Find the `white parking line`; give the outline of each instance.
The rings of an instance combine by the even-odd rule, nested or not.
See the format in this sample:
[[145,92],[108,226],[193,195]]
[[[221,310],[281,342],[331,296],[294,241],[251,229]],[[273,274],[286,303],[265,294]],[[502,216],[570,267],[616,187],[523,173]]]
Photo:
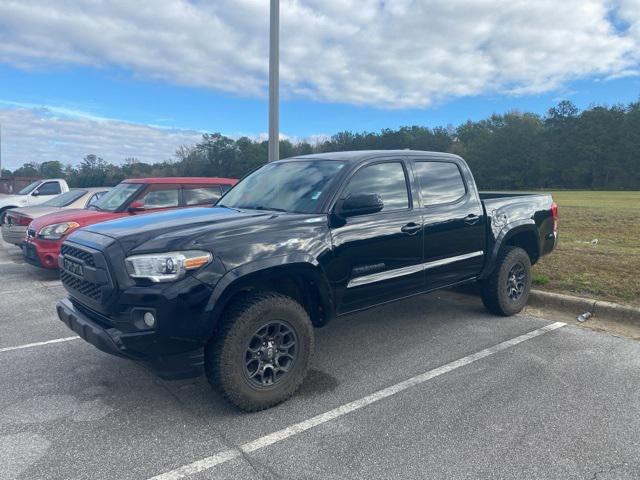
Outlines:
[[337,418],[399,393],[407,389],[423,383],[431,379],[472,363],[518,344],[562,327],[567,324],[560,322],[556,322],[546,326],[506,341],[413,377],[401,382],[306,420],[239,446],[237,449],[229,449],[170,471],[158,475],[148,480],[177,480],[212,468],[239,457],[244,453],[254,452]]
[[31,343],[17,346],[0,348],[0,353],[17,350],[24,349],[41,346],[69,341],[78,339],[81,337],[75,336],[71,337],[68,337],[55,339],[47,341]]

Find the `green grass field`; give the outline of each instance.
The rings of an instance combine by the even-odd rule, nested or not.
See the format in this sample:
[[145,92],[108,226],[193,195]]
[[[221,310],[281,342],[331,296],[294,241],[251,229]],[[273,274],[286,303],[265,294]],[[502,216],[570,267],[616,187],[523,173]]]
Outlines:
[[640,306],[640,192],[555,191],[551,193],[559,206],[559,245],[552,254],[542,259],[534,268],[534,288],[595,298]]

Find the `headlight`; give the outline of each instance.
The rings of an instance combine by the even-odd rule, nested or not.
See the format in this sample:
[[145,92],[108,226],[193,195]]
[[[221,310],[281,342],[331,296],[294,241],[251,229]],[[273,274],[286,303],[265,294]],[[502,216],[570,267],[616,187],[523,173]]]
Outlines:
[[76,229],[81,226],[75,222],[66,222],[62,223],[49,225],[41,229],[38,235],[41,238],[49,240],[59,240],[65,235]]
[[163,282],[174,281],[184,276],[186,271],[198,269],[212,261],[213,257],[211,253],[203,251],[185,251],[181,252],[156,253],[152,254],[135,255],[125,259],[126,268],[129,274],[132,278],[142,278],[151,280],[153,282]]

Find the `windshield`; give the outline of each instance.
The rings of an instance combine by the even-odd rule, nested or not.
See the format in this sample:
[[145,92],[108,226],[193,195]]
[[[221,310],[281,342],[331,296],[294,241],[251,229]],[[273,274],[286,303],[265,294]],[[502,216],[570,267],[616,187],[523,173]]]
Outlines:
[[318,206],[323,200],[331,184],[345,164],[343,162],[328,160],[312,160],[310,161],[294,161],[270,163],[255,171],[240,182],[221,199],[219,206],[244,209],[252,209],[271,210],[301,213],[312,213],[316,211]]
[[42,204],[43,206],[56,207],[65,207],[69,205],[77,200],[88,192],[85,190],[75,190],[75,189],[57,196],[47,201]]
[[32,192],[41,182],[39,181],[35,181],[24,188],[17,193],[19,195],[26,195]]
[[141,188],[142,184],[128,183],[121,183],[105,194],[98,200],[92,204],[89,208],[105,211],[114,212],[120,208]]

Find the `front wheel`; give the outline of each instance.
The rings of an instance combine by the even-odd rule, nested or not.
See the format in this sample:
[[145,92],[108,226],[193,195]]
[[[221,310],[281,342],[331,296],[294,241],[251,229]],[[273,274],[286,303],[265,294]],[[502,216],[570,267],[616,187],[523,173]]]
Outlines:
[[290,297],[273,293],[257,293],[248,295],[235,303],[226,311],[222,329],[205,349],[205,370],[209,383],[218,390],[233,404],[246,411],[259,411],[285,401],[298,389],[304,379],[312,357],[314,342],[312,322],[304,308]]
[[502,250],[497,260],[494,271],[481,283],[481,295],[483,303],[490,312],[497,315],[510,316],[520,312],[527,303],[531,287],[532,276],[531,271],[531,263],[527,252],[518,247],[506,246]]

